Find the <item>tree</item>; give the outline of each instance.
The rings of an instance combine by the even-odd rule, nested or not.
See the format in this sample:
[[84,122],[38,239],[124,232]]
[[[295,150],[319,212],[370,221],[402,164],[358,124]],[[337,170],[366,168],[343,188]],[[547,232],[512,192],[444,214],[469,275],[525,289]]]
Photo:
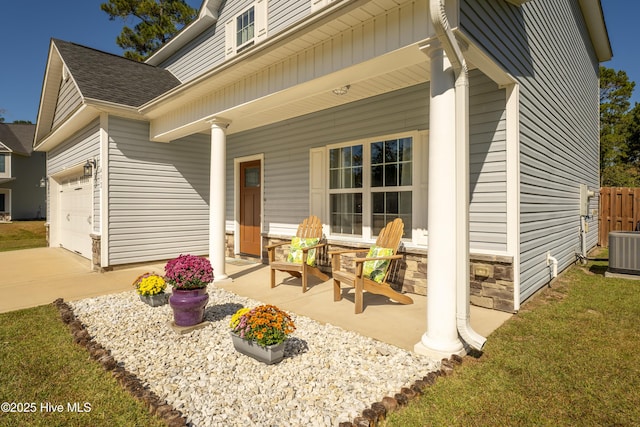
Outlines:
[[629,117],[627,144],[627,153],[625,159],[627,163],[635,165],[636,167],[640,167],[640,103],[636,103],[632,110],[628,113]]
[[116,39],[116,43],[125,50],[124,56],[138,61],[143,61],[170,39],[182,28],[194,20],[198,12],[182,0],[110,0],[106,3],[101,4],[101,9],[108,14],[111,21],[120,18],[126,23],[128,18],[132,17],[140,21],[132,28],[125,25],[121,33]]
[[600,66],[600,162],[601,186],[631,186],[638,178],[638,168],[633,165],[627,163],[630,157],[628,141],[632,127],[632,116],[629,112],[630,104],[629,100],[636,84],[629,80],[626,72]]
[[5,119],[2,115],[3,113],[4,115],[5,111],[4,109],[0,109],[0,123],[4,123]]

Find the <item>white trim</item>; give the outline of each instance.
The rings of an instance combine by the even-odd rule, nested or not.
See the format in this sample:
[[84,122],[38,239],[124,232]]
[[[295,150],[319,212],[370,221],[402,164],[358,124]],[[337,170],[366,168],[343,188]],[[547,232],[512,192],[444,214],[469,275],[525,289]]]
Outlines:
[[12,156],[11,152],[3,152],[1,153],[0,154],[0,159],[4,159],[4,163],[5,171],[1,173],[0,174],[0,178],[11,178],[11,172]]
[[108,225],[109,205],[109,193],[108,189],[109,177],[109,149],[108,145],[109,139],[109,115],[103,112],[100,116],[99,142],[100,146],[99,168],[101,180],[100,197],[100,212],[101,258],[100,260],[101,268],[109,267],[109,229]]
[[507,184],[507,204],[506,208],[507,222],[507,252],[513,256],[514,309],[514,311],[518,311],[520,307],[520,161],[519,138],[520,131],[519,126],[519,84],[515,83],[505,87],[506,91],[506,150]]
[[[234,230],[234,255],[240,254],[240,199],[239,195],[240,189],[240,164],[251,161],[260,160],[260,181],[260,192],[261,208],[260,215],[261,219],[260,228],[261,236],[264,230],[264,187],[264,153],[260,153],[258,154],[234,158],[234,179],[233,183],[234,187],[233,193],[234,197],[233,230]],[[262,253],[262,241],[260,242],[261,248],[260,252]]]
[[[0,211],[0,213],[4,214],[8,214],[9,218],[9,222],[11,220],[12,212],[12,190],[7,188],[0,188],[0,194],[5,194],[5,207],[4,211]],[[0,222],[3,222],[1,216],[0,218]]]

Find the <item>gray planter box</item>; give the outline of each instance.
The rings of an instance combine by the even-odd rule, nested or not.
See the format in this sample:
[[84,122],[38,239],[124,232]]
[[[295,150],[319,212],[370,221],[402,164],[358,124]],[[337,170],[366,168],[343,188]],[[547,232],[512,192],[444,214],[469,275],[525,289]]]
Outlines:
[[253,358],[266,364],[274,364],[280,362],[284,357],[284,353],[285,341],[279,344],[263,347],[252,341],[247,340],[233,333],[230,333],[234,346],[237,351]]

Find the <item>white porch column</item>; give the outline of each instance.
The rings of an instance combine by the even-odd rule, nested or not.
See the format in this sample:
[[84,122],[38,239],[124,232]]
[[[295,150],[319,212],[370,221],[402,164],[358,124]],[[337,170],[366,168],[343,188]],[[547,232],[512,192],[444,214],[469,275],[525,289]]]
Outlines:
[[226,226],[225,222],[226,206],[225,202],[226,192],[226,132],[229,122],[215,118],[210,121],[211,127],[211,150],[210,173],[210,199],[209,246],[209,258],[214,271],[214,282],[218,282],[231,280],[226,273],[225,261],[226,241]]
[[429,355],[438,358],[449,357],[453,354],[464,354],[464,347],[458,336],[456,320],[456,158],[455,85],[454,71],[439,43],[434,43],[423,48],[430,58],[430,69],[431,73],[430,90],[428,197],[427,324],[427,330],[420,342],[415,345],[415,352]]

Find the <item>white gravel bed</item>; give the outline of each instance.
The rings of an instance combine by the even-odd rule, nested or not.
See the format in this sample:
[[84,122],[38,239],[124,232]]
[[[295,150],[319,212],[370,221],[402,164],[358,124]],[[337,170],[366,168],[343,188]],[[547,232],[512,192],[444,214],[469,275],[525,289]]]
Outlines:
[[241,425],[278,426],[335,426],[344,421],[351,421],[373,403],[399,392],[438,367],[439,363],[428,358],[332,325],[323,324],[302,316],[291,314],[297,328],[287,341],[284,360],[274,365],[266,365],[235,351],[229,333],[229,320],[237,308],[258,306],[260,302],[211,286],[207,289],[210,295],[205,318],[211,325],[181,336],[169,327],[173,312],[169,306],[151,307],[142,302],[134,291],[92,298],[68,303],[91,336],[105,348],[110,350],[112,355],[125,369],[134,374],[155,393],[185,415],[191,426]]

